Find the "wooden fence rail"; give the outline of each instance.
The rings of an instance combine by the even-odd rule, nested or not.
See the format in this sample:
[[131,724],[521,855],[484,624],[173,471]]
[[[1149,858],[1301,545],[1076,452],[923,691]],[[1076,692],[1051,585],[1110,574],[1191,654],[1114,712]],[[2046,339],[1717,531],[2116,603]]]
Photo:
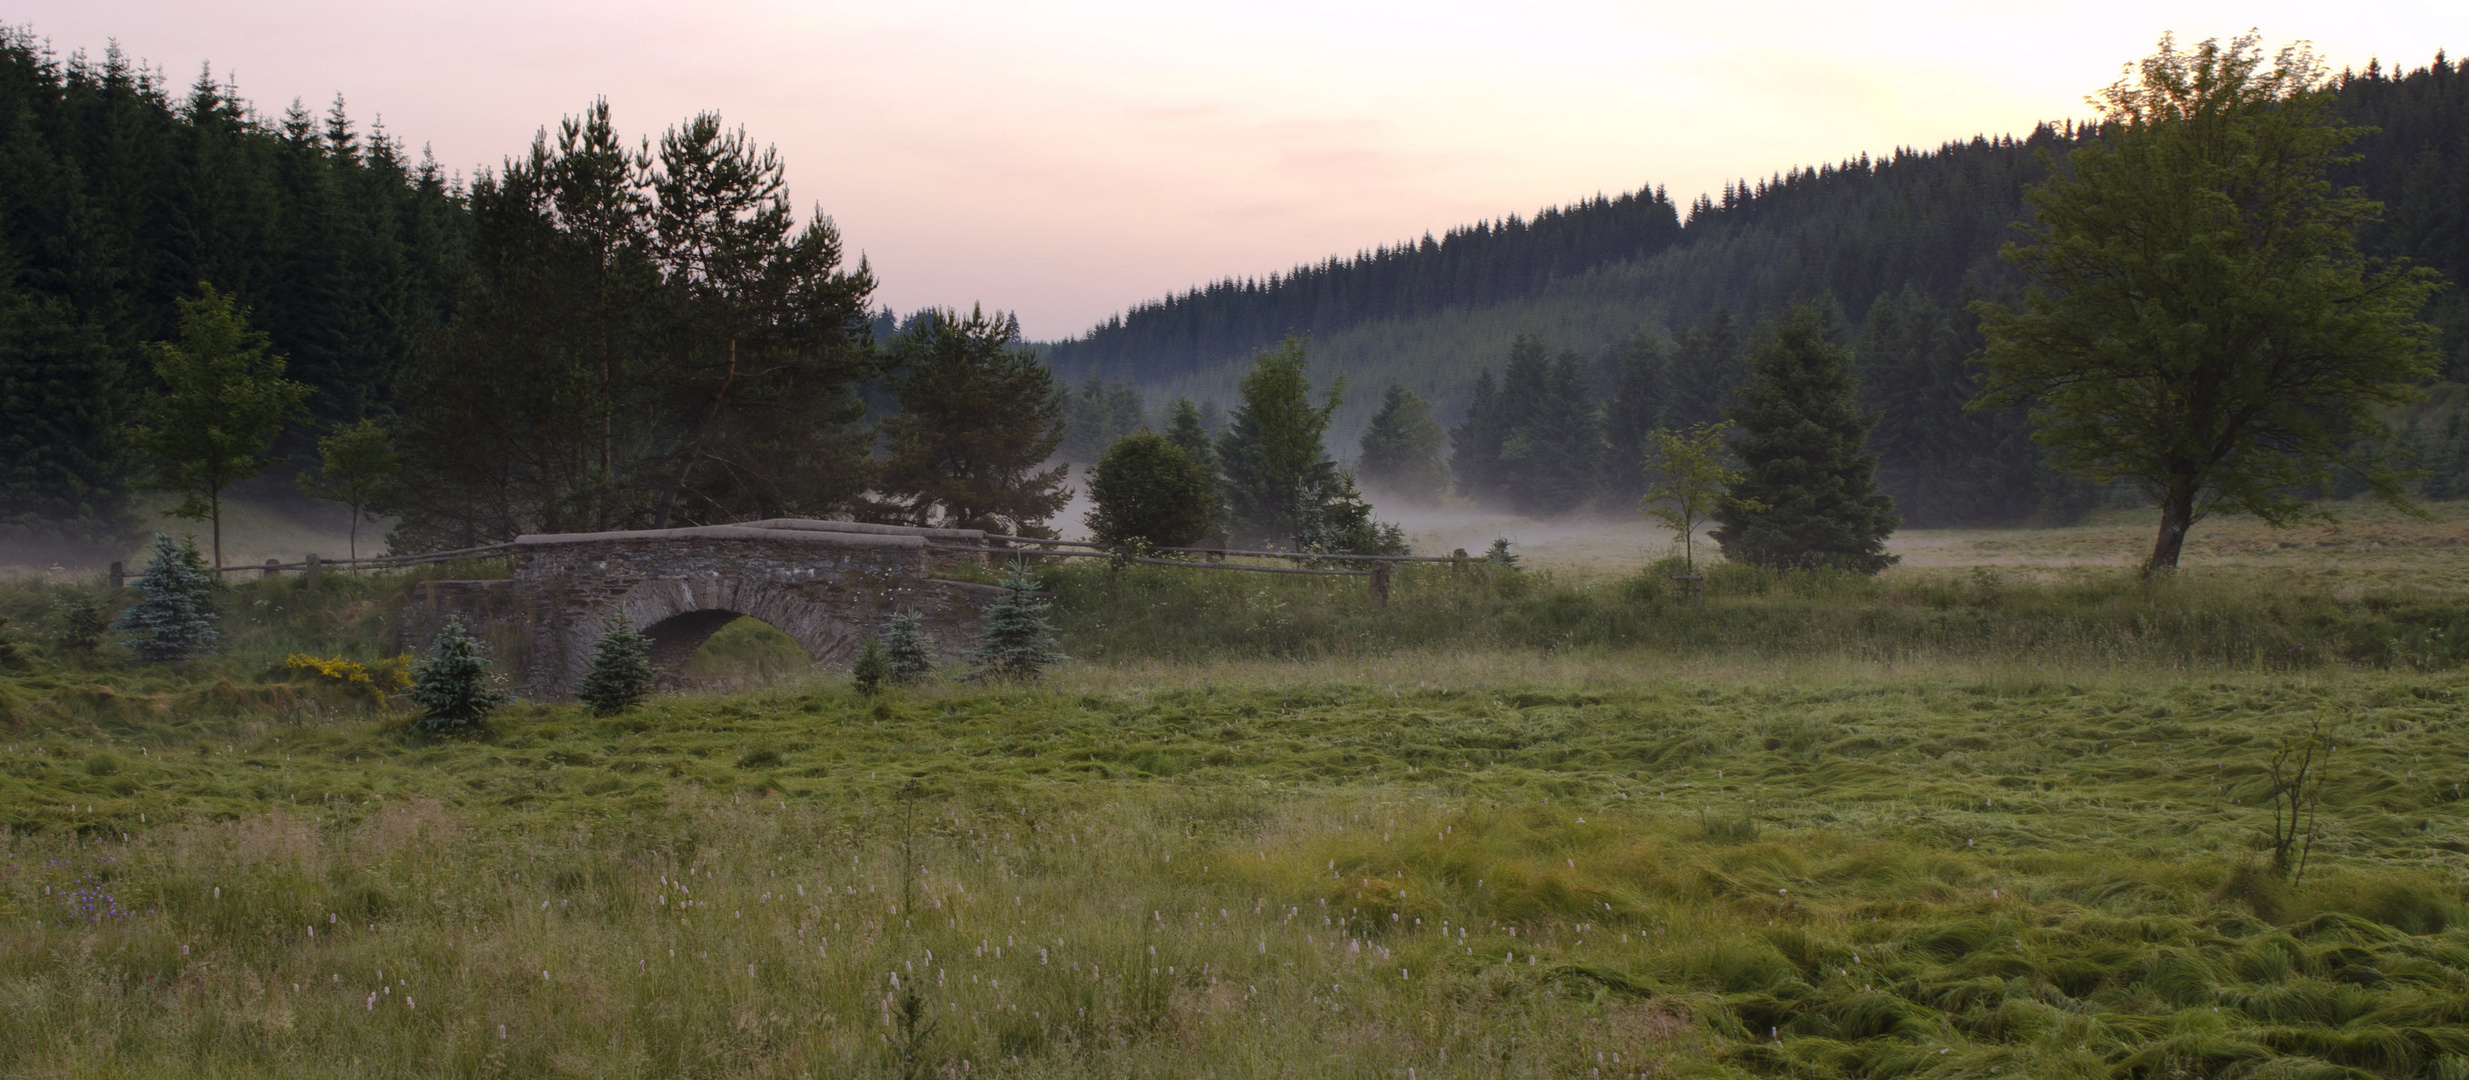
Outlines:
[[[311,574],[328,567],[360,567],[384,569],[451,561],[464,558],[487,557],[492,553],[512,550],[517,545],[507,543],[446,551],[396,556],[377,556],[355,559],[324,559],[312,553],[297,563],[284,563],[271,559],[262,564],[213,567],[213,573],[256,572],[267,575],[286,570],[300,570]],[[124,563],[114,560],[108,570],[113,589],[144,580],[145,574],[127,574]]]

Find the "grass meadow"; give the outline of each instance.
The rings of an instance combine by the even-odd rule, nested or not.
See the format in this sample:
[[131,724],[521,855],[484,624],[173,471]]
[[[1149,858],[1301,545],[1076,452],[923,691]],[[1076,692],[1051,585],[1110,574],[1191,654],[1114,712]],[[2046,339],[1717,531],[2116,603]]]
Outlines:
[[237,582],[225,597],[227,648],[176,671],[60,654],[45,635],[70,581],[22,581],[0,591],[22,659],[0,685],[0,1069],[8,1076],[1179,1077],[2469,1077],[2468,737],[2461,597],[2433,574],[2275,587],[2272,567],[2199,568],[2154,588],[2099,567],[1907,566],[1872,581],[1717,570],[1698,604],[1637,571],[1417,568],[1378,606],[1356,581],[1076,565],[1049,570],[1070,663],[1036,686],[938,681],[870,699],[743,623],[692,663],[696,680],[736,680],[604,721],[559,704],[519,703],[474,739],[427,740],[381,698],[282,661],[294,651],[378,662],[402,577]]

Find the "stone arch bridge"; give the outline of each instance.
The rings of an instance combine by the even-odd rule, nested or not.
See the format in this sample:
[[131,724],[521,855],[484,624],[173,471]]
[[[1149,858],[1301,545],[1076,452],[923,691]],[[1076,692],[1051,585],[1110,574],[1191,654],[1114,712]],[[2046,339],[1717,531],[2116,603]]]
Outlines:
[[963,547],[987,547],[984,532],[800,519],[776,519],[733,525],[616,532],[526,535],[513,542],[514,575],[508,579],[417,583],[398,625],[403,647],[418,650],[451,618],[459,618],[489,645],[492,658],[527,696],[570,699],[589,667],[595,641],[613,614],[651,636],[653,663],[672,671],[723,626],[740,617],[753,617],[780,629],[818,662],[846,662],[895,613],[917,613],[937,649],[949,655],[969,647],[1001,588],[933,578],[934,569],[979,556],[930,550],[929,543]]

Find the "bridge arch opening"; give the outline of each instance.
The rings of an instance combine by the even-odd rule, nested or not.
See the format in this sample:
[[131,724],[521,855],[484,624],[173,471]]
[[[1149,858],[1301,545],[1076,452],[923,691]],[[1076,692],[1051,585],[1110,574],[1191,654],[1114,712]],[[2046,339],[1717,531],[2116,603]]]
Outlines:
[[821,660],[779,627],[757,617],[722,608],[678,612],[643,629],[651,641],[650,655],[664,685],[676,687],[738,687],[765,683],[811,671]]

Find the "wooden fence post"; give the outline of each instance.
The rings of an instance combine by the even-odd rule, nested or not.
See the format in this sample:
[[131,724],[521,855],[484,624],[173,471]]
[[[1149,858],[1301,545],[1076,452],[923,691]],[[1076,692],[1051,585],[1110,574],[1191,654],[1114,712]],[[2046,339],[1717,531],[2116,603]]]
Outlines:
[[1390,564],[1384,561],[1372,563],[1369,582],[1371,595],[1374,600],[1385,606],[1389,600],[1390,586]]
[[109,564],[109,577],[110,587],[116,591],[126,586],[126,573],[124,563],[120,561],[114,561]]
[[319,556],[313,552],[305,554],[304,561],[304,588],[314,590],[318,584],[321,562]]
[[277,576],[279,572],[280,563],[277,558],[271,558],[266,559],[261,572],[261,578],[271,578]]

